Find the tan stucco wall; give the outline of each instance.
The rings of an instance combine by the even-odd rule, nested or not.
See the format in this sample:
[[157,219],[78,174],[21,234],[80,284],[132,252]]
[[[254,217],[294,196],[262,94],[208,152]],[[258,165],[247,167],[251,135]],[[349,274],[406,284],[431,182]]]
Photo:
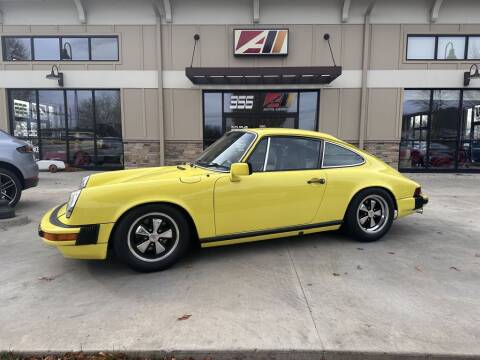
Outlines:
[[[301,25],[197,25],[163,24],[161,28],[161,52],[158,48],[158,28],[154,25],[37,25],[4,25],[0,27],[0,35],[96,35],[109,34],[118,35],[120,40],[120,60],[116,62],[57,62],[60,70],[182,70],[190,64],[195,32],[201,35],[194,60],[194,66],[291,66],[332,65],[327,43],[323,39],[323,33],[329,33],[336,62],[346,70],[360,70],[362,66],[363,24]],[[200,141],[202,137],[202,90],[197,88],[187,89],[160,89],[122,88],[122,119],[124,139],[130,141],[155,141],[160,139],[163,130],[166,141]],[[369,70],[422,69],[466,69],[473,63],[468,61],[449,62],[435,61],[405,61],[406,36],[410,33],[457,34],[480,33],[480,24],[373,24],[370,32],[371,53],[368,58]],[[359,127],[361,90],[357,88],[332,88],[320,87],[319,130],[327,132],[346,140],[355,141],[359,140]],[[399,88],[370,88],[367,92],[365,140],[399,140],[401,125],[402,97],[403,90]],[[241,58],[233,57],[233,28],[273,28],[284,27],[290,29],[289,53],[288,57],[264,58],[255,57]],[[50,70],[52,62],[3,62],[0,56],[0,70]],[[8,118],[5,89],[0,89],[0,129],[8,129]],[[163,68],[159,69],[159,59]]]
[[203,129],[202,122],[202,93],[200,90],[180,89],[164,89],[164,96],[165,120],[165,140],[202,140],[202,133]]

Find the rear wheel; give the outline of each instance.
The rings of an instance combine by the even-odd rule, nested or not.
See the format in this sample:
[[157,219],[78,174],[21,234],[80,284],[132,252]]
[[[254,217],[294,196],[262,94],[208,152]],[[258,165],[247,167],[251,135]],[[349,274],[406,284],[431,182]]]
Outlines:
[[191,236],[191,230],[188,221],[180,211],[173,207],[166,205],[145,205],[129,212],[121,221],[114,234],[114,250],[118,257],[132,269],[143,272],[151,272],[165,269],[174,264],[184,253],[188,246]]
[[22,190],[21,182],[17,175],[10,171],[5,169],[0,168],[0,199],[7,200],[10,206],[14,208],[20,199]]
[[379,188],[370,188],[362,191],[353,198],[348,208],[345,218],[345,228],[349,234],[359,241],[367,242],[378,240],[386,234],[390,228],[393,222],[394,210],[394,201],[388,192]]

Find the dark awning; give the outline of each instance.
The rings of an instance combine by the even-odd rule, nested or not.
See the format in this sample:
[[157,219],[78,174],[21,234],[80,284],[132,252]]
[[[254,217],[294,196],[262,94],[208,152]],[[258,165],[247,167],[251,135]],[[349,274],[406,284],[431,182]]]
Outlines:
[[206,85],[255,84],[328,84],[342,74],[342,68],[338,66],[321,66],[317,67],[231,67],[227,68],[213,67],[189,67],[185,69],[186,76],[195,84],[200,85]]

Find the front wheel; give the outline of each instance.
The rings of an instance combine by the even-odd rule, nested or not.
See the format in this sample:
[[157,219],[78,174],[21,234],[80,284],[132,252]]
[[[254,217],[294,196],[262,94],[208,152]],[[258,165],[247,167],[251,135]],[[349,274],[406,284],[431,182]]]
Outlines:
[[352,200],[348,208],[345,218],[345,228],[349,234],[359,241],[366,242],[374,241],[378,240],[386,234],[390,228],[393,222],[394,210],[394,201],[388,192],[379,188],[373,188],[364,190],[357,194]]
[[144,272],[151,272],[165,269],[174,264],[184,253],[188,246],[191,236],[191,230],[188,222],[184,215],[180,211],[173,207],[166,205],[145,205],[130,211],[126,216],[122,218],[114,234],[114,250],[118,257],[131,268],[137,271]]
[[8,201],[10,207],[15,207],[19,200],[20,200],[22,189],[21,183],[19,179],[15,174],[8,170],[0,168],[0,199]]

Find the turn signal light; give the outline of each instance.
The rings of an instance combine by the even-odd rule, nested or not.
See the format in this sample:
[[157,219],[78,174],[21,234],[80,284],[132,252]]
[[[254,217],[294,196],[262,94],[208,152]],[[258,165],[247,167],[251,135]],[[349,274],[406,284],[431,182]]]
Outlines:
[[78,235],[78,234],[75,233],[71,234],[54,234],[42,232],[40,235],[43,238],[50,241],[69,241],[76,240]]
[[421,187],[417,187],[415,190],[414,195],[412,196],[416,197],[420,197],[421,195]]

